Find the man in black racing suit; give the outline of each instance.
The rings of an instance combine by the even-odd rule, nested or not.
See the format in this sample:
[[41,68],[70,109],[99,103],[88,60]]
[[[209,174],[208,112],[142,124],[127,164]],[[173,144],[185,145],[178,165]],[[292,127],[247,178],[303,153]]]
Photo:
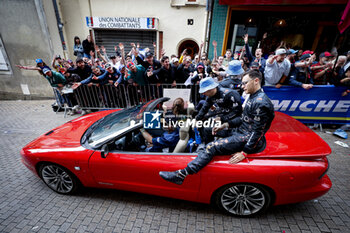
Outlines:
[[[175,184],[181,185],[187,175],[196,173],[206,166],[212,159],[214,155],[224,155],[235,154],[230,158],[229,163],[233,164],[239,162],[245,158],[247,154],[255,153],[264,147],[264,135],[268,130],[274,117],[274,108],[272,103],[265,93],[261,89],[261,81],[262,77],[260,73],[254,70],[249,70],[243,77],[242,82],[242,86],[245,92],[250,95],[241,117],[237,117],[223,124],[219,127],[214,127],[211,133],[226,137],[207,144],[205,148],[200,148],[196,159],[190,162],[186,168],[172,172],[166,172],[162,171],[158,174],[164,179]],[[233,128],[232,130],[222,130],[228,127]]]
[[[215,117],[219,120],[223,122],[227,122],[232,119],[236,117],[241,115],[242,111],[242,106],[240,96],[238,92],[229,88],[225,88],[215,87],[212,91],[214,94],[211,96],[207,96],[206,101],[201,109],[195,119],[197,120],[204,120],[210,117]],[[214,110],[209,111],[212,107]]]
[[[206,120],[213,117],[215,121],[227,122],[233,119],[242,114],[242,106],[240,96],[238,92],[232,89],[219,87],[218,84],[211,78],[209,77],[204,79],[200,83],[200,88],[199,92],[207,96],[205,102],[196,117],[196,121]],[[213,140],[213,136],[211,135],[212,129],[210,128],[205,128],[201,127],[200,130],[203,141],[207,143]]]

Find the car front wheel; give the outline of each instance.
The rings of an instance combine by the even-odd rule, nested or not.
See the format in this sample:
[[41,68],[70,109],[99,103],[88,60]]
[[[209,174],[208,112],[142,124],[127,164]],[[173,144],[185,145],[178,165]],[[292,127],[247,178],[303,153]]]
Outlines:
[[270,204],[271,200],[271,196],[269,192],[263,187],[259,185],[253,184],[231,184],[221,187],[216,194],[215,199],[217,206],[222,210],[229,214],[241,217],[249,217],[257,214],[262,212],[268,208]]
[[77,180],[74,175],[65,168],[55,164],[45,164],[41,166],[39,170],[39,174],[47,186],[58,193],[63,194],[71,194],[75,192],[77,190],[78,186]]

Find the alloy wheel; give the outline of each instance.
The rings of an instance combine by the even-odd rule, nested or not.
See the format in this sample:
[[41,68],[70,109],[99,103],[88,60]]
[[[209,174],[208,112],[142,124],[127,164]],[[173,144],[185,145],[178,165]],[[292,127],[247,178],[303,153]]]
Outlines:
[[232,185],[228,187],[222,191],[220,197],[220,201],[222,208],[231,214],[239,216],[249,216],[255,214],[259,212],[265,208],[269,202],[269,198],[267,193],[260,187],[248,184],[240,184],[236,185]]
[[55,191],[62,194],[66,194],[70,193],[75,189],[75,185],[74,178],[64,169],[59,166],[49,164],[51,165],[46,165],[42,167],[41,172],[41,176],[43,180],[46,184],[48,186]]

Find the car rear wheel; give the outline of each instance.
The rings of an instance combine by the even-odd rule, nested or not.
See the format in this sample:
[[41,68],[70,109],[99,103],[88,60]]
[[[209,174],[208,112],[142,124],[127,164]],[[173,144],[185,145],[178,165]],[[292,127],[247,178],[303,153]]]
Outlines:
[[39,172],[40,175],[46,185],[53,190],[58,193],[63,194],[70,194],[74,193],[77,189],[78,188],[78,184],[77,180],[73,174],[65,168],[61,166],[54,164],[45,164],[40,167]]
[[242,217],[249,217],[257,214],[262,212],[268,208],[271,202],[271,196],[269,192],[263,187],[259,185],[255,184],[230,184],[225,186],[224,186],[217,191],[215,198],[216,203],[219,208],[225,212],[232,215]]

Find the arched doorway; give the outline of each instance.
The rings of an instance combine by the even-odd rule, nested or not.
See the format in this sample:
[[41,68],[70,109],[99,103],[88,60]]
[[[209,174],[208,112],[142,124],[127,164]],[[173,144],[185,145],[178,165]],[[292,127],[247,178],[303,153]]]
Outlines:
[[195,41],[191,40],[186,40],[182,42],[178,48],[178,55],[180,58],[182,51],[183,53],[184,49],[187,49],[187,52],[189,56],[191,56],[192,59],[194,59],[195,53],[196,55],[199,51],[199,47],[197,43]]

